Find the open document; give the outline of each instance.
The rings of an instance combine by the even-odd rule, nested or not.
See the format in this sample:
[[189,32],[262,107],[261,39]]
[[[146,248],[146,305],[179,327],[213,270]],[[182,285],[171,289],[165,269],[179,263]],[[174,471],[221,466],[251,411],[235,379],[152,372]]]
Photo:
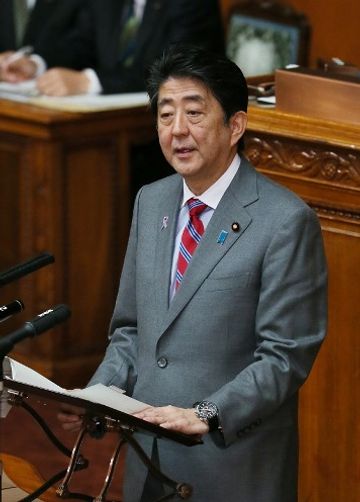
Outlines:
[[92,95],[88,94],[67,96],[63,97],[56,97],[41,95],[37,88],[35,80],[29,80],[19,83],[14,83],[0,82],[0,98],[10,100],[24,102],[33,105],[56,110],[72,112],[91,112],[147,106],[150,101],[146,92],[125,93],[106,95]]
[[35,80],[25,80],[27,81],[16,83],[0,82],[0,97],[12,99],[22,98],[26,99],[26,98],[38,96],[39,92],[37,88]]
[[21,383],[66,396],[70,396],[82,399],[94,403],[104,405],[115,410],[129,414],[133,414],[146,408],[148,405],[125,395],[123,390],[116,387],[107,387],[102,384],[98,384],[82,389],[76,389],[68,390],[61,387],[32,369],[10,358],[6,357],[4,361],[4,380],[9,379]]
[[[30,393],[49,397],[58,401],[69,402],[85,408],[100,410],[100,415],[104,412],[109,416],[118,419],[120,413],[120,419],[136,431],[153,435],[159,438],[166,438],[188,446],[191,446],[202,443],[200,436],[186,434],[166,429],[131,415],[150,406],[125,395],[124,391],[114,386],[108,387],[98,384],[82,389],[64,389],[37,372],[9,357],[5,357],[3,364],[3,383],[3,390],[0,386],[0,416],[5,418],[11,406],[8,402],[8,393],[25,391],[26,395]],[[107,407],[101,410],[101,406]],[[80,404],[76,403],[77,398]]]
[[33,105],[64,111],[75,112],[88,112],[101,111],[113,109],[120,109],[147,106],[150,101],[146,92],[137,92],[135,93],[128,93],[105,95],[82,95],[59,97],[43,96],[31,97],[28,102]]

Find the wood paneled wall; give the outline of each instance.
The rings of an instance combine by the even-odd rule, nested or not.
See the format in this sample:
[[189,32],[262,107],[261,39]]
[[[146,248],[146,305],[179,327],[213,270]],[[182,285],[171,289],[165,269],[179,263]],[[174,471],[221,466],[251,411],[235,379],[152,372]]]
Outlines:
[[245,141],[247,155],[257,169],[298,194],[317,212],[322,226],[329,273],[329,306],[328,333],[309,378],[300,392],[300,457],[299,502],[358,502],[360,498],[360,457],[358,453],[360,440],[359,413],[359,391],[360,319],[359,312],[360,282],[360,129],[356,126],[287,114],[276,110],[250,106],[248,126]]
[[130,189],[129,158],[131,146],[137,142],[144,143],[155,134],[152,117],[145,108],[141,108],[82,114],[61,112],[10,101],[0,100],[0,201],[6,210],[0,211],[0,269],[5,270],[45,251],[55,255],[55,264],[5,286],[2,290],[2,305],[18,298],[25,302],[25,312],[0,325],[0,337],[16,329],[24,322],[58,303],[68,304],[73,312],[70,320],[40,337],[23,341],[14,348],[13,357],[43,374],[63,387],[81,386],[85,384],[102,358],[107,344],[107,330],[114,304],[127,241],[130,221]]
[[[360,66],[359,22],[360,16],[360,2],[355,0],[283,0],[288,4],[307,15],[312,27],[312,32],[310,58],[310,64],[314,65],[318,57],[329,58],[335,56]],[[229,8],[238,2],[238,0],[220,0],[225,21]]]

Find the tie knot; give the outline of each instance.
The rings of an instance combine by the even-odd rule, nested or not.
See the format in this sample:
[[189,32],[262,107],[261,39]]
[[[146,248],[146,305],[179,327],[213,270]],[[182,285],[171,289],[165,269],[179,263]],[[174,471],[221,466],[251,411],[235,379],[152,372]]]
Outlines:
[[208,206],[204,203],[197,199],[193,198],[192,198],[187,201],[190,217],[198,217]]

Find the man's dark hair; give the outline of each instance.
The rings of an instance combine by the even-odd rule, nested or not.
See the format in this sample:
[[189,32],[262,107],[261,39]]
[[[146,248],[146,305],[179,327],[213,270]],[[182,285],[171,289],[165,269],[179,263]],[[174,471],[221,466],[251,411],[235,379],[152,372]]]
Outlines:
[[[158,95],[161,85],[170,78],[191,78],[202,82],[210,91],[220,104],[224,112],[224,120],[227,125],[232,115],[239,111],[247,112],[248,98],[248,90],[245,78],[239,67],[233,62],[224,56],[210,52],[198,47],[177,44],[169,47],[160,58],[155,61],[149,69],[147,80],[147,89],[150,99],[150,106],[153,113],[157,114]],[[238,146],[239,152],[245,146],[241,137]]]

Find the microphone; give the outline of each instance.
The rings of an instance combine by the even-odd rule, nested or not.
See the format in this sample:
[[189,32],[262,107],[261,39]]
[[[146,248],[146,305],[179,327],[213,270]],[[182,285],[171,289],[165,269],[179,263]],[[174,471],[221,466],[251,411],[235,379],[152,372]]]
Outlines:
[[38,335],[71,317],[71,312],[68,306],[63,304],[61,304],[43,312],[30,321],[25,322],[23,326],[17,330],[1,338],[0,339],[0,358],[10,352],[16,343],[26,338]]
[[14,301],[6,305],[0,306],[0,322],[2,322],[25,309],[22,301],[20,300],[14,300]]
[[44,266],[54,262],[54,256],[49,253],[45,252],[45,253],[17,265],[6,270],[0,274],[0,287],[5,285],[34,271]]

